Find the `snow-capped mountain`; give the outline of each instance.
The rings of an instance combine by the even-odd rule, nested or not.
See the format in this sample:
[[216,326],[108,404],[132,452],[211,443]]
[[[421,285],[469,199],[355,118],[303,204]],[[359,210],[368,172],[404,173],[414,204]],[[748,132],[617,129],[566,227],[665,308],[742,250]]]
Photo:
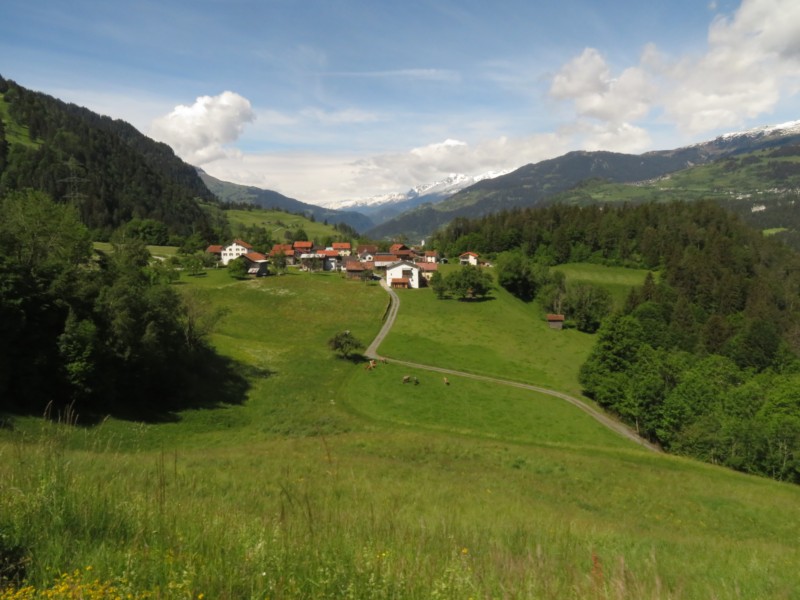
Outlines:
[[774,125],[769,125],[755,128],[740,132],[734,132],[721,135],[716,139],[723,140],[730,140],[738,138],[745,137],[752,139],[756,139],[764,137],[781,136],[800,134],[800,120],[796,120]]
[[355,210],[370,217],[377,223],[384,221],[406,210],[427,202],[438,202],[469,186],[483,180],[490,179],[506,174],[510,171],[491,171],[479,175],[473,176],[462,174],[453,174],[442,180],[431,183],[422,184],[403,192],[385,194],[362,198],[329,203],[326,207],[340,210]]

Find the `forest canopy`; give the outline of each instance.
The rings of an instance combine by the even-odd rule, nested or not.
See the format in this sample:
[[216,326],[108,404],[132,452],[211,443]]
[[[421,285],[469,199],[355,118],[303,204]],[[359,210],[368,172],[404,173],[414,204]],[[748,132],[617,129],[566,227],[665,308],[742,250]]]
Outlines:
[[45,193],[28,190],[0,196],[0,335],[4,342],[0,347],[0,412],[42,413],[48,405],[57,409],[69,406],[87,418],[109,414],[139,418],[162,418],[170,411],[192,405],[242,401],[246,385],[231,363],[215,354],[205,340],[218,315],[198,297],[183,297],[160,276],[160,270],[150,266],[150,255],[141,240],[121,236],[113,238],[113,252],[105,254],[93,252],[89,230],[81,223],[74,207],[53,202]]

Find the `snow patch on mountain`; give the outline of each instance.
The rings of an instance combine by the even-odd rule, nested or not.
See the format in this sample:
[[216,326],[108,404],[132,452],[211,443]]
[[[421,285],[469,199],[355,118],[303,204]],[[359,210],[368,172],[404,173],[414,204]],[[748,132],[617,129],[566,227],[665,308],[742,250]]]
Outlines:
[[796,120],[774,125],[768,125],[739,132],[733,132],[721,135],[716,139],[723,140],[731,140],[737,138],[744,137],[755,138],[774,135],[782,135],[800,134],[800,120]]
[[442,199],[485,179],[491,179],[509,173],[509,169],[501,171],[492,171],[474,176],[455,173],[440,181],[418,185],[405,192],[391,193],[356,199],[331,202],[325,206],[329,208],[342,209],[376,208],[380,206],[404,202],[425,196],[435,196]]

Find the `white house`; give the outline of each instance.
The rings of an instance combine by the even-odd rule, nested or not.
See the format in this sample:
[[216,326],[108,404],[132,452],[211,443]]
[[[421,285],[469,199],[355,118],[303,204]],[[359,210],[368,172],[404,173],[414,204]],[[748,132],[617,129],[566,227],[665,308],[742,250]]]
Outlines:
[[478,261],[479,255],[472,251],[463,253],[459,257],[459,261],[461,265],[465,265],[470,264],[468,265],[478,266]]
[[386,268],[386,279],[389,287],[402,288],[419,288],[421,280],[420,275],[420,269],[416,264],[406,261],[400,261],[392,264]]
[[226,265],[231,261],[252,251],[252,246],[242,240],[236,239],[229,246],[222,248],[220,255],[220,259],[223,265]]

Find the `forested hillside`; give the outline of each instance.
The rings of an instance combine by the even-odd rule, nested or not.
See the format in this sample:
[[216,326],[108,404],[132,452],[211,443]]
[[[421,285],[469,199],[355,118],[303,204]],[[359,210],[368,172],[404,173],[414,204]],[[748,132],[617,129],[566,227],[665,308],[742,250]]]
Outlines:
[[208,219],[197,200],[215,200],[198,176],[195,169],[178,158],[168,146],[149,139],[127,123],[98,115],[88,110],[24,88],[0,76],[0,196],[15,190],[34,189],[44,192],[58,202],[67,202],[77,208],[82,221],[90,230],[94,239],[108,239],[113,230],[133,219],[152,220],[165,224],[169,234],[177,238],[196,233],[210,241],[215,237]]
[[[560,205],[500,213],[477,220],[458,220],[436,236],[437,247],[448,255],[470,250],[488,254],[497,253],[498,279],[523,298],[539,297],[550,288],[539,285],[543,268],[567,262],[584,261],[649,268],[658,273],[630,295],[624,309],[603,321],[595,348],[580,374],[585,393],[667,449],[746,471],[800,484],[800,256],[783,244],[744,225],[739,218],[711,202],[702,202],[577,207]],[[507,260],[510,255],[522,253],[524,260]]]
[[615,183],[599,178],[586,181],[570,190],[554,196],[548,203],[576,204],[585,205],[597,202],[664,202],[678,200],[713,200],[741,217],[743,221],[759,229],[769,230],[786,243],[800,251],[800,147],[797,143],[724,158],[711,164],[692,167],[654,179],[633,184]]
[[0,328],[0,413],[15,412],[41,414],[50,407],[53,416],[69,407],[83,418],[110,415],[141,419],[166,417],[170,411],[191,406],[242,401],[245,381],[232,370],[230,362],[216,355],[206,343],[206,337],[221,314],[209,308],[201,296],[180,295],[168,282],[173,278],[162,263],[150,264],[150,255],[141,240],[115,236],[112,254],[93,254],[89,230],[78,220],[77,210],[68,204],[53,203],[42,191],[10,192],[0,199]]

